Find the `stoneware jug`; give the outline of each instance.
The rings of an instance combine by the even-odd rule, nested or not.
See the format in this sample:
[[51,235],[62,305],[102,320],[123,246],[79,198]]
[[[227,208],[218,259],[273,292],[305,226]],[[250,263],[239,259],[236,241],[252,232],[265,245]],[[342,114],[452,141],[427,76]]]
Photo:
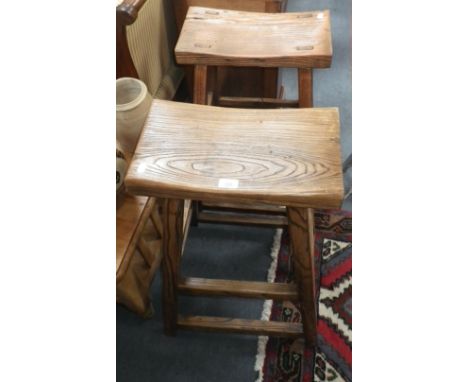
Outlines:
[[140,80],[134,78],[124,77],[116,80],[116,133],[117,139],[120,143],[123,151],[130,154],[134,153],[137,142],[148,113],[152,102],[152,98],[147,89],[146,85]]

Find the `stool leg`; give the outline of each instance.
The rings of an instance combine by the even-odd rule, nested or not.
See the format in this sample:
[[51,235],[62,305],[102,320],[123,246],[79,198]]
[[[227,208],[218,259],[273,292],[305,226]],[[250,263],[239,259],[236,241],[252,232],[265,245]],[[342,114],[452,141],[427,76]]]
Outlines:
[[279,69],[275,68],[264,68],[263,71],[264,71],[263,75],[264,79],[264,90],[262,96],[268,98],[277,98],[278,96],[278,81]]
[[313,254],[314,246],[314,225],[313,210],[306,208],[294,208],[288,207],[287,209],[290,238],[294,265],[294,269],[299,295],[301,306],[301,311],[305,338],[307,343],[311,345],[316,345],[317,310],[316,307],[316,290],[315,279],[316,279]]
[[179,268],[182,249],[183,237],[183,222],[184,200],[174,199],[163,199],[163,250],[162,269],[163,281],[162,290],[164,329],[166,335],[175,335],[177,326],[177,286],[179,274]]
[[[195,65],[194,70],[194,88],[193,95],[194,93],[193,102],[195,104],[200,104],[205,105],[207,102],[207,94],[208,72],[208,67],[205,65]],[[193,226],[198,226],[198,212],[200,208],[200,201],[193,201],[192,217],[191,224]]]
[[218,96],[219,96],[217,80],[218,72],[218,67],[214,66],[210,66],[207,70],[207,97],[206,104],[209,105],[217,105],[218,101]]
[[313,107],[313,91],[312,93],[313,84],[312,69],[298,68],[298,79],[299,101],[299,107],[302,108]]
[[207,71],[208,67],[205,65],[196,65],[194,69],[194,99],[193,103],[205,105],[207,96]]

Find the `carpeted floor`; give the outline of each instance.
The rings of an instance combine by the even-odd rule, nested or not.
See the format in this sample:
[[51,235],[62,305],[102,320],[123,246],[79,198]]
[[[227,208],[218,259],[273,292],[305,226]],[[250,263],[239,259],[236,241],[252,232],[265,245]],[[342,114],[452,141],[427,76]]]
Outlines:
[[[160,303],[160,276],[158,272],[152,287],[152,294],[156,312],[154,318],[146,321],[117,305],[117,331],[116,335],[117,355],[117,380],[122,382],[187,381],[223,381],[242,382],[255,381],[257,373],[254,369],[257,351],[257,337],[182,331],[174,338],[163,336]],[[270,252],[275,231],[271,229],[201,224],[190,232],[183,261],[183,272],[188,275],[264,281],[271,263]],[[343,154],[343,160],[351,150],[351,57],[350,46],[351,0],[336,2],[329,0],[288,0],[288,11],[331,10],[331,16],[334,54],[332,68],[314,71],[314,94],[316,106],[336,106],[340,108]],[[251,318],[260,318],[264,301],[256,300],[193,298],[187,297],[180,300],[180,312]],[[282,80],[287,98],[297,97],[297,79],[292,70],[284,70]],[[351,199],[344,204],[344,209],[351,210]]]
[[[140,382],[169,381],[173,382],[196,381],[254,381],[256,377],[254,365],[257,348],[257,337],[196,332],[180,331],[176,337],[166,337],[163,333],[161,310],[161,276],[157,273],[152,288],[153,301],[156,312],[154,318],[144,321],[121,306],[117,306],[117,381]],[[203,224],[191,229],[182,262],[182,274],[191,276],[264,281],[271,262],[270,253],[274,233],[274,229]],[[181,313],[227,316],[238,316],[246,318],[260,318],[263,302],[258,300],[180,297],[179,308]]]
[[[316,287],[320,287],[317,301],[319,309],[317,329],[318,333],[316,349],[306,346],[303,339],[260,338],[256,366],[259,373],[258,382],[274,382],[278,381],[297,382],[321,381],[336,382],[351,382],[352,326],[352,305],[351,301],[352,289],[352,264],[351,213],[343,211],[323,211],[315,211],[315,263],[320,276]],[[268,279],[277,282],[292,282],[294,278],[291,259],[289,253],[289,238],[286,229],[283,233],[275,264],[274,277]],[[287,301],[279,301],[265,304],[265,316],[274,321],[301,322],[301,315],[298,304]]]

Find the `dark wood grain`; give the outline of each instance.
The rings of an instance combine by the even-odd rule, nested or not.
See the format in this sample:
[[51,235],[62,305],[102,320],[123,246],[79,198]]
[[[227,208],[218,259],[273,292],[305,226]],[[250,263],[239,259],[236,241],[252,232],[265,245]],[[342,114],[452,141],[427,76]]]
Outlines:
[[[198,104],[205,105],[208,100],[207,88],[208,82],[208,67],[205,65],[196,65],[194,68],[194,78],[193,99],[193,103]],[[193,201],[192,214],[192,223],[195,227],[198,223],[198,217],[200,206],[199,208],[200,202],[195,200]]]
[[127,24],[125,25],[129,25],[136,21],[138,14],[140,10],[146,2],[148,0],[122,0],[117,6],[117,11],[122,21]]
[[340,206],[343,198],[343,185],[340,147],[338,110],[333,108],[273,109],[235,109],[177,103],[169,101],[154,100],[125,180],[128,191],[137,194],[217,202],[237,202],[249,204],[259,203],[302,207],[335,208]]
[[147,1],[145,0],[123,0],[116,8],[116,78],[129,77],[139,78],[137,71],[131,56],[128,44],[126,27],[136,21],[139,11]]
[[274,283],[247,281],[197,278],[184,278],[179,281],[178,288],[179,292],[184,294],[193,295],[219,296],[249,298],[264,299],[283,300],[296,301],[298,298],[297,287],[295,284],[279,283]]
[[164,330],[167,335],[175,335],[177,324],[177,286],[179,274],[179,268],[183,242],[183,223],[184,201],[179,199],[165,199],[163,202],[163,250],[162,271],[163,281],[162,293]]
[[267,336],[280,337],[299,338],[303,336],[302,325],[297,323],[269,321],[226,318],[220,317],[196,316],[179,316],[178,321],[178,327],[186,329],[197,330],[201,330],[215,332],[227,332],[243,334],[263,335]]
[[204,222],[228,224],[257,226],[270,227],[275,227],[279,228],[287,226],[286,208],[283,206],[279,206],[260,204],[243,205],[238,203],[216,203],[204,202],[200,204],[200,209],[199,221]]
[[175,49],[176,59],[179,64],[198,64],[219,66],[270,67],[326,68],[331,66],[332,51],[329,10],[322,11],[295,13],[270,13],[244,12],[198,7],[191,7],[188,12]]
[[183,255],[183,253],[190,229],[190,224],[192,220],[193,208],[194,203],[190,200],[185,200],[184,203],[183,225],[183,234],[182,253]]
[[276,98],[278,95],[278,81],[279,73],[278,68],[266,67],[268,68],[263,68],[263,87],[265,94],[270,94],[271,99],[272,98]]
[[312,209],[298,208],[288,207],[289,232],[294,266],[294,271],[299,293],[301,304],[301,312],[305,338],[308,343],[312,344],[316,344],[317,311],[316,300],[316,289],[315,280],[316,276],[314,264],[314,218]]
[[313,107],[313,76],[312,69],[298,68],[298,81],[299,103],[299,107],[303,108],[308,107]]
[[193,102],[196,104],[200,104],[205,105],[207,102],[207,93],[208,71],[208,67],[205,65],[196,65],[194,69],[194,98]]
[[242,108],[270,108],[293,107],[299,107],[299,101],[295,100],[285,100],[277,98],[255,97],[229,97],[223,96],[219,98],[218,105],[220,106]]
[[283,206],[278,206],[258,204],[250,205],[243,205],[239,203],[214,203],[206,202],[202,204],[204,210],[216,209],[218,211],[222,210],[234,212],[241,210],[243,212],[253,213],[272,214],[276,214],[286,215],[286,208]]
[[[267,0],[265,4],[265,12],[270,13],[279,13],[285,11],[286,11],[287,1],[288,0]],[[256,10],[251,10],[254,11]]]
[[282,227],[288,224],[287,218],[285,216],[266,214],[262,215],[258,214],[253,214],[248,211],[244,211],[240,210],[236,213],[229,213],[217,210],[202,210],[204,211],[199,211],[197,216],[198,222],[217,223],[240,225],[246,225],[270,227]]

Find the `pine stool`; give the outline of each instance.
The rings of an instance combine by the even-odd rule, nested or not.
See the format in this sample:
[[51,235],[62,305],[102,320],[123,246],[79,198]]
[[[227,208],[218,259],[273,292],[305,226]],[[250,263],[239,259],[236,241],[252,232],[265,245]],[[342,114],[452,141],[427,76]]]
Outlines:
[[[174,335],[179,328],[293,337],[304,336],[309,343],[316,343],[316,291],[313,258],[314,231],[312,208],[335,208],[340,206],[343,198],[343,184],[340,151],[338,108],[314,108],[261,110],[225,108],[154,100],[125,180],[128,191],[135,194],[163,198],[163,307],[165,334]],[[183,213],[184,199],[232,203],[240,201],[246,204],[286,205],[296,280],[297,284],[234,281],[180,277],[179,268],[183,247]],[[177,301],[178,293],[191,295],[232,296],[251,298],[300,301],[303,324],[202,316],[178,316]]]
[[[194,103],[201,104],[217,103],[221,106],[249,107],[253,106],[270,107],[311,107],[313,103],[312,86],[312,68],[330,68],[332,57],[332,43],[329,10],[310,12],[269,14],[271,13],[244,12],[200,7],[189,7],[175,50],[177,64],[194,65]],[[216,71],[212,71],[212,91],[207,93],[209,66],[251,67],[274,68],[287,67],[298,68],[298,81],[299,97],[297,101],[286,101],[279,99],[269,98],[222,97],[217,101]]]

